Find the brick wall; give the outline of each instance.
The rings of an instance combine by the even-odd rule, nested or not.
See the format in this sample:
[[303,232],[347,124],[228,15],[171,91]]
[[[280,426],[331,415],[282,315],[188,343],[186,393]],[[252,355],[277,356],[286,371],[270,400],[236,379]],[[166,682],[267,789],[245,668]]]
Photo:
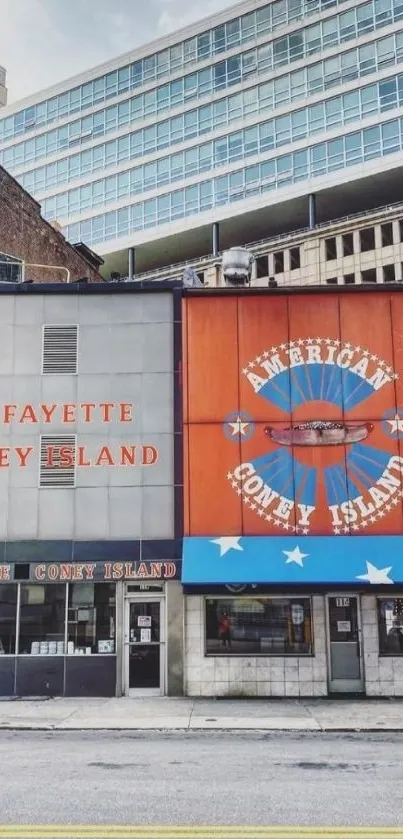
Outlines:
[[[65,239],[63,235],[42,218],[39,204],[0,166],[0,251],[22,260],[26,263],[66,267],[70,272],[72,281],[87,276],[91,282],[99,282],[103,279]],[[38,282],[66,282],[66,272],[63,270],[31,268],[27,265],[25,278]]]

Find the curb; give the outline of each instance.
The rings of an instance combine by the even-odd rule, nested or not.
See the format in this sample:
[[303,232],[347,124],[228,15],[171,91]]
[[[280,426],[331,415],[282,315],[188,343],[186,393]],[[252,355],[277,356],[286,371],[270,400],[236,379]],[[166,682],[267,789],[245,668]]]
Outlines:
[[262,728],[258,726],[244,727],[214,726],[216,727],[205,726],[179,727],[175,728],[169,727],[134,727],[82,726],[78,725],[65,727],[61,725],[41,724],[33,725],[25,724],[21,725],[13,724],[4,725],[0,723],[0,733],[4,731],[22,732],[33,731],[41,731],[62,733],[79,732],[109,732],[142,733],[187,734],[204,732],[213,733],[246,733],[273,734],[280,733],[299,734],[303,733],[315,736],[322,734],[371,734],[388,733],[403,734],[403,725],[399,727],[388,726],[378,727],[332,727],[320,726],[316,729],[312,728],[296,727],[290,728],[284,727]]

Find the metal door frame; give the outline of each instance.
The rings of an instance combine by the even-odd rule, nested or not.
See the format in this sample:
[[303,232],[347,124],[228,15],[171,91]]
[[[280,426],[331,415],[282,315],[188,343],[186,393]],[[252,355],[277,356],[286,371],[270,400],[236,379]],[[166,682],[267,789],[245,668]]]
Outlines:
[[[126,696],[158,696],[165,695],[166,675],[166,627],[165,623],[166,619],[165,598],[164,594],[130,593],[125,596],[124,611],[124,644],[123,667],[123,694]],[[160,688],[129,688],[129,656],[130,642],[129,631],[130,605],[135,602],[157,602],[160,606],[160,639],[159,643],[160,651]]]
[[[365,680],[361,613],[361,594],[357,592],[342,591],[344,592],[335,591],[326,593],[325,598],[326,641],[327,669],[327,681],[329,693],[365,693]],[[357,617],[358,645],[360,676],[360,680],[332,680],[331,648],[330,633],[329,606],[329,598],[334,598],[341,597],[355,598],[357,605]],[[343,682],[343,687],[337,687],[336,681]]]

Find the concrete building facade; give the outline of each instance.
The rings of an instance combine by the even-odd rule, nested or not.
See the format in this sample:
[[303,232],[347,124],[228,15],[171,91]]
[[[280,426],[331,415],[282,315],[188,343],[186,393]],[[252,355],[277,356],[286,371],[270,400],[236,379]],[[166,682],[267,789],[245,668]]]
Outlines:
[[173,290],[87,285],[23,285],[1,289],[1,335],[0,404],[2,438],[0,448],[0,691],[2,695],[127,695],[132,692],[180,694],[183,690],[183,621],[180,577],[181,553],[181,517],[175,514],[175,448],[182,436],[174,421],[174,381],[178,373],[174,319],[175,304]]

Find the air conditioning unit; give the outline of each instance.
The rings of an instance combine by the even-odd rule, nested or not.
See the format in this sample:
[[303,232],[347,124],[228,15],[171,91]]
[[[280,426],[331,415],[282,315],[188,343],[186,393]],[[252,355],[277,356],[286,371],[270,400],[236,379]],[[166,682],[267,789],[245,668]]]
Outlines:
[[226,286],[245,286],[250,284],[252,268],[254,257],[252,253],[244,248],[240,247],[233,247],[223,253],[222,260],[222,273]]

